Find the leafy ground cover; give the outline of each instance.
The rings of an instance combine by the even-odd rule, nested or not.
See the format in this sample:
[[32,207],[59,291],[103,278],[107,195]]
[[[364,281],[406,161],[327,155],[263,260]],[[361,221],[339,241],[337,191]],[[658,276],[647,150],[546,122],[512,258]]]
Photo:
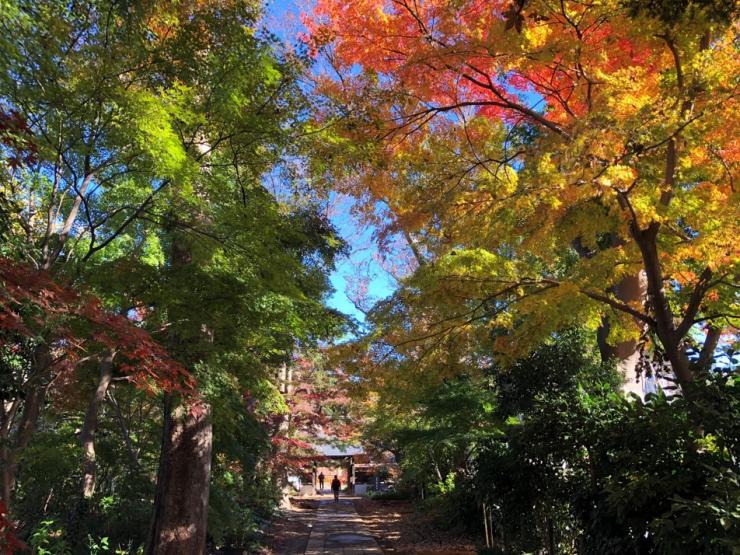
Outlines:
[[291,555],[304,553],[309,539],[311,529],[309,524],[317,506],[316,502],[291,498],[291,507],[285,509],[273,518],[265,543],[265,547],[259,551],[259,555]]
[[356,509],[371,532],[385,552],[403,555],[471,555],[475,553],[475,543],[473,538],[462,529],[441,529],[436,515],[422,510],[411,501],[393,500],[377,500],[359,497],[354,503]]

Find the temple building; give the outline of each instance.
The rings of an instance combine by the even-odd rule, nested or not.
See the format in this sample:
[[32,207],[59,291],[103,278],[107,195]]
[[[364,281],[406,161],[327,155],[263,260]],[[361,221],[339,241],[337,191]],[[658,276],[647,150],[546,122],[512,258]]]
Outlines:
[[363,494],[370,490],[379,490],[398,477],[399,472],[395,457],[389,452],[378,454],[369,452],[363,447],[358,445],[343,447],[338,447],[328,444],[316,445],[316,456],[306,459],[303,465],[301,475],[291,477],[291,482],[302,495],[309,495],[319,492],[320,488],[319,476],[323,474],[324,478],[324,492],[329,493],[331,482],[334,476],[338,476],[344,490],[349,488],[359,495]]

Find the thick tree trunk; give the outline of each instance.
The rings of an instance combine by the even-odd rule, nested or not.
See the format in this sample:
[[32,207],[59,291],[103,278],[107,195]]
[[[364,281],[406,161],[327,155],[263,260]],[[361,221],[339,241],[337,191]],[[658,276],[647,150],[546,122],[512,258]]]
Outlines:
[[170,398],[165,401],[165,424],[152,527],[146,553],[148,555],[176,555],[185,554],[200,555],[205,553],[210,472],[212,449],[212,430],[209,407],[204,407],[202,412],[194,414],[181,405],[170,414]]
[[[146,550],[146,555],[203,555],[206,549],[207,521],[213,437],[210,406],[203,404],[194,412],[180,402],[173,411],[173,394],[165,394],[163,439],[159,465],[152,523]],[[172,247],[172,266],[182,270],[192,263],[191,247],[183,237],[174,235]],[[212,335],[204,328],[206,341],[213,341]],[[176,332],[173,332],[173,346],[179,343]]]
[[[633,340],[613,344],[608,341],[611,327],[608,317],[604,316],[597,332],[597,343],[602,361],[616,360],[617,366],[624,379],[622,390],[625,394],[633,393],[643,397],[643,383],[637,371],[640,355],[637,341]],[[631,306],[640,305],[646,300],[647,288],[643,271],[638,271],[631,275],[625,276],[611,291],[619,301]],[[580,238],[576,238],[572,245],[581,258],[592,258],[597,252],[584,247]],[[612,235],[609,242],[612,247],[622,246],[625,242]],[[635,324],[644,330],[644,323],[635,319]]]
[[97,429],[99,408],[105,397],[113,375],[113,364],[114,352],[108,351],[103,356],[100,363],[100,374],[97,386],[88,406],[83,423],[80,438],[82,449],[82,468],[83,472],[82,485],[83,498],[90,498],[94,494],[96,478],[96,468],[95,437]]

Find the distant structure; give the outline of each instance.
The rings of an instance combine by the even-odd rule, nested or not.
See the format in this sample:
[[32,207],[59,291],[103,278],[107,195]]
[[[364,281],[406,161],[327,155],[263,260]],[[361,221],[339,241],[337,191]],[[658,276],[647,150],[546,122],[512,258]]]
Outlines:
[[395,458],[392,453],[386,452],[379,454],[372,454],[359,445],[343,447],[337,447],[329,444],[315,445],[317,453],[314,457],[304,459],[301,475],[289,478],[291,483],[297,482],[303,485],[300,493],[305,494],[317,493],[319,488],[318,477],[322,472],[326,478],[324,494],[329,492],[329,484],[333,476],[337,475],[342,483],[343,489],[353,485],[356,494],[364,494],[367,490],[380,489],[399,475],[399,470]]

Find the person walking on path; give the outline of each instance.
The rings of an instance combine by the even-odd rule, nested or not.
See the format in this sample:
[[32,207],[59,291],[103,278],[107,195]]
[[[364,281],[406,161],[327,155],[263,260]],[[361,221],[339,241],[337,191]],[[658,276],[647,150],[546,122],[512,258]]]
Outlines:
[[331,483],[331,488],[334,495],[334,499],[335,503],[338,502],[340,489],[341,489],[341,483],[337,475],[335,475]]
[[324,472],[320,473],[318,477],[319,481],[319,488],[320,492],[323,492],[324,486],[324,481],[325,477],[323,473]]

